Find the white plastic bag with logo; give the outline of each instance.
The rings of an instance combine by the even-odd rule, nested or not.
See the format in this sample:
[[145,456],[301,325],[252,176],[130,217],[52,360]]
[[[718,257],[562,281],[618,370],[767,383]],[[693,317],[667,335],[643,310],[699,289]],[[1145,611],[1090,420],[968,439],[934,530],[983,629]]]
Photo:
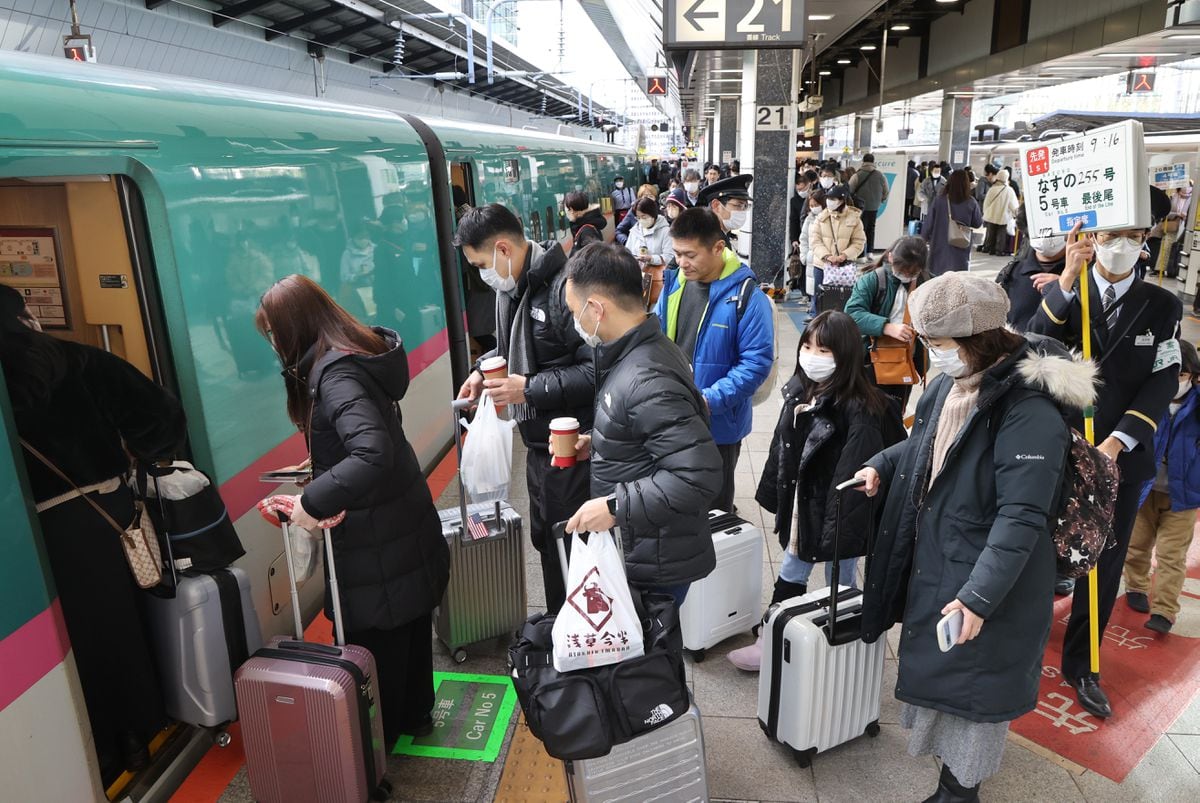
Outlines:
[[461,478],[472,502],[477,503],[503,501],[508,498],[511,476],[514,421],[500,419],[490,394],[483,392],[474,421],[468,422],[462,419],[462,424],[469,432],[462,449]]
[[572,536],[565,602],[556,617],[552,631],[554,666],[560,673],[610,664],[644,655],[642,628],[627,582],[622,559],[611,533],[592,533],[586,542],[576,534]]

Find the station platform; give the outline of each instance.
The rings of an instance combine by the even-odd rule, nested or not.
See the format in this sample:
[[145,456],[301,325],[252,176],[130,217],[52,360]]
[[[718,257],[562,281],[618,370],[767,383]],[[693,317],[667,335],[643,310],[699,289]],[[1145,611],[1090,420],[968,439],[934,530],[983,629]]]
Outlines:
[[[1194,543],[1179,623],[1168,637],[1141,628],[1144,615],[1133,615],[1119,598],[1106,638],[1104,683],[1113,699],[1116,716],[1102,725],[1082,711],[1056,677],[1054,644],[1060,639],[1069,601],[1059,600],[1039,708],[1014,724],[1000,773],[985,783],[980,794],[984,801],[1090,801],[1183,803],[1200,797],[1200,550]],[[702,713],[710,795],[714,801],[920,801],[935,790],[939,769],[934,759],[909,757],[893,691],[897,673],[898,629],[888,636],[880,736],[859,739],[816,757],[810,768],[799,769],[786,748],[767,740],[756,721],[757,675],[741,672],[726,660],[726,653],[753,641],[749,632],[711,648],[702,664],[687,660],[687,679]],[[494,762],[392,754],[387,772],[397,801],[566,801],[567,794],[560,763],[548,757],[519,720],[519,707],[513,713]],[[765,543],[762,571],[764,608],[781,561],[781,550],[753,497],[780,406],[776,400],[754,410],[754,431],[745,442],[737,477],[737,504],[740,516],[763,528]],[[235,725],[233,745],[223,750],[214,748],[172,800],[179,803],[252,802]],[[505,676],[507,640],[472,646],[465,664],[456,664],[442,644],[435,647],[435,668],[439,672]],[[451,457],[429,478],[441,509],[458,504]],[[800,310],[785,309],[778,341],[785,367],[798,348]],[[529,613],[540,610],[544,600],[537,553],[526,543]],[[515,453],[512,503],[528,520],[522,449]],[[975,255],[972,270],[995,275],[1006,259]],[[1184,336],[1195,342],[1200,336],[1200,320],[1185,314]],[[329,640],[329,624],[320,616],[310,629],[310,638]],[[813,572],[812,589],[824,584],[823,571]],[[792,371],[785,368],[778,378],[784,383]]]

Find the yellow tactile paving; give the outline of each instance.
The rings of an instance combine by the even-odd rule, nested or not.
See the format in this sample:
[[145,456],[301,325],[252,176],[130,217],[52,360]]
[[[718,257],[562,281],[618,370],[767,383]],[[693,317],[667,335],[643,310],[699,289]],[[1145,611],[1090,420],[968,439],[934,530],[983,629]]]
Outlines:
[[519,719],[512,738],[494,803],[562,803],[568,800],[568,795],[562,762],[549,756],[540,741],[531,733],[522,715]]

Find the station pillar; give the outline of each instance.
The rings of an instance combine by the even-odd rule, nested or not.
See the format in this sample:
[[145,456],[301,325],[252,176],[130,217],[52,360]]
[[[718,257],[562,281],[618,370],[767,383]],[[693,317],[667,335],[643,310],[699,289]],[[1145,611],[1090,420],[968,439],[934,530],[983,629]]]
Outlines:
[[718,102],[717,115],[719,119],[719,135],[712,161],[716,163],[724,163],[737,156],[738,103],[736,98],[720,98]]
[[800,51],[780,50],[758,50],[753,108],[782,107],[786,110],[784,127],[759,127],[753,118],[748,124],[753,130],[753,153],[742,160],[742,170],[753,173],[754,179],[750,189],[752,195],[750,264],[760,281],[772,281],[786,262],[788,246],[787,231],[788,205],[793,188],[796,132],[795,100],[798,94]]
[[875,124],[875,118],[870,116],[856,116],[854,123],[854,149],[856,153],[864,154],[870,151],[872,143],[873,133],[873,128]]
[[973,102],[971,97],[948,94],[943,98],[939,142],[939,160],[950,164],[955,168],[966,167],[969,163],[969,155],[971,139]]

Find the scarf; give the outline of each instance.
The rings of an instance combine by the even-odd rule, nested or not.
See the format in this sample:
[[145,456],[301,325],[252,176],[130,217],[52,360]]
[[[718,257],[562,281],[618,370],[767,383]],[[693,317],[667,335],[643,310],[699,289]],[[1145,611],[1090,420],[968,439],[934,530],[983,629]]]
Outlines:
[[949,450],[962,430],[977,402],[984,371],[955,380],[953,388],[948,393],[938,417],[932,452],[932,469],[929,476],[930,485],[944,468],[944,463]]
[[[532,293],[527,280],[526,291],[517,298],[503,292],[496,293],[496,313],[499,354],[507,359],[509,375],[519,374],[527,377],[535,373],[536,362],[530,310]],[[535,412],[529,403],[508,404],[511,418],[519,423],[531,419]],[[540,244],[531,240],[529,263],[530,269],[539,264],[545,253]]]

